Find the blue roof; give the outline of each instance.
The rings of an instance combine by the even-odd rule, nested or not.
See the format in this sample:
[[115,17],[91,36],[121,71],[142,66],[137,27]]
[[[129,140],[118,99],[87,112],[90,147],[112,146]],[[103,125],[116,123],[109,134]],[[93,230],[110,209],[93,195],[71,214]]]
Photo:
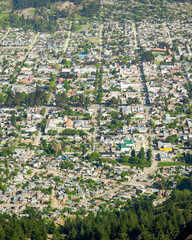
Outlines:
[[88,54],[79,54],[79,56],[78,54],[79,58],[86,58]]
[[79,123],[84,124],[84,120],[77,120],[76,119],[75,124]]

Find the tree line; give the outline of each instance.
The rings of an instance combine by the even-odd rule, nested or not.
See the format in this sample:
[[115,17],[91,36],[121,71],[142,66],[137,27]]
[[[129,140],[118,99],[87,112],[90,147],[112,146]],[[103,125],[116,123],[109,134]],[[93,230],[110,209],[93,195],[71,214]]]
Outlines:
[[[86,217],[80,218],[78,215],[76,219],[69,218],[65,220],[64,224],[57,227],[52,220],[41,219],[42,213],[38,213],[32,207],[27,207],[23,214],[27,215],[19,218],[15,215],[0,214],[0,240],[14,240],[19,239],[23,240],[27,239],[38,240],[46,240],[49,233],[53,235],[51,239],[58,240],[64,239],[69,240],[82,240],[86,239],[99,240],[103,239],[108,240],[112,239],[131,240],[139,239],[144,240],[155,239],[153,240],[171,239],[187,239],[190,233],[191,229],[190,223],[192,218],[192,180],[191,176],[187,178],[188,186],[179,184],[178,189],[173,190],[169,199],[161,205],[154,206],[153,201],[149,198],[139,197],[134,201],[128,200],[120,210],[114,207],[107,211],[103,205],[95,216],[91,211]],[[60,168],[66,168],[73,166],[65,164]],[[99,157],[94,154],[93,158],[96,159]]]
[[27,239],[40,240],[46,240],[47,238],[47,229],[46,225],[44,221],[40,219],[40,215],[35,212],[33,208],[27,208],[25,212],[27,213],[25,214],[29,214],[29,217],[21,217],[19,220],[14,213],[12,216],[4,214],[0,214],[0,239],[3,240],[13,240],[18,239],[23,240]]
[[41,87],[37,85],[35,91],[28,94],[23,92],[22,93],[18,92],[15,93],[11,90],[9,90],[4,98],[0,98],[0,104],[9,107],[11,107],[24,105],[32,107],[33,106],[40,106],[47,103],[49,96],[45,91],[41,89]]
[[129,165],[129,163],[135,165],[139,165],[137,166],[144,164],[149,164],[149,165],[151,164],[152,156],[152,150],[150,149],[147,150],[146,155],[144,149],[142,146],[140,150],[137,155],[134,149],[131,152],[131,156],[126,155],[122,155],[119,161],[120,163],[124,163],[124,164],[128,163]]
[[[35,31],[44,32],[53,32],[58,30],[59,28],[59,27],[56,20],[51,17],[47,16],[47,19],[41,17],[30,19],[26,19],[23,15],[21,16],[16,15],[18,14],[10,13],[9,16],[0,19],[0,27],[4,28],[11,27],[22,28],[26,31],[29,29],[31,29]],[[41,2],[40,0],[39,2]]]
[[88,96],[84,96],[84,94],[80,94],[79,96],[74,96],[70,98],[69,98],[65,92],[60,93],[56,94],[55,98],[55,102],[57,106],[62,107],[60,108],[66,107],[70,105],[75,104],[77,106],[82,107],[86,107],[90,106],[91,102],[90,97]]
[[118,210],[110,211],[98,212],[96,216],[91,213],[86,217],[82,219],[77,217],[75,220],[68,219],[65,223],[64,227],[60,231],[67,235],[66,240],[72,240],[89,239],[98,240],[103,239],[107,240],[114,239],[129,240],[138,239],[147,240],[152,239],[156,240],[165,239],[175,239],[180,233],[182,231],[186,230],[191,220],[192,216],[191,212],[192,208],[192,193],[188,190],[181,191],[177,190],[174,190],[171,196],[171,198],[162,205],[154,207],[152,200],[140,198],[133,202],[129,201],[125,204],[124,211],[116,211]]

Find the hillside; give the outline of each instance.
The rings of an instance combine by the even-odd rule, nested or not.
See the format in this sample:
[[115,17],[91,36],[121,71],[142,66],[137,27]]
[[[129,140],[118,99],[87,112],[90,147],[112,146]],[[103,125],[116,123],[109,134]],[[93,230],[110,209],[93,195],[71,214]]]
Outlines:
[[99,212],[95,217],[93,213],[91,213],[85,218],[67,219],[63,226],[56,227],[53,221],[41,220],[40,215],[31,208],[26,209],[26,215],[18,219],[16,215],[10,216],[0,214],[0,240],[6,240],[21,239],[46,240],[48,235],[55,240],[75,240],[90,239],[94,240],[107,239],[105,240],[114,239],[129,239],[133,240],[140,239],[145,240],[154,239],[158,240],[167,239],[171,240],[172,239],[185,240],[191,235],[191,220],[192,198],[191,191],[187,190],[182,191],[174,190],[170,199],[160,206],[154,207],[152,201],[148,199],[138,199],[134,202],[129,201],[125,204],[124,211],[107,211]]
[[91,5],[94,9],[94,6],[95,4],[99,6],[99,1],[97,0],[90,1],[90,0],[86,1],[88,0],[83,1],[77,0],[59,0],[61,1],[55,0],[40,0],[42,1],[34,0],[12,0],[13,4],[13,6],[14,10],[30,8],[31,7],[37,8],[42,7],[47,7],[51,5],[51,4],[58,3],[65,3],[69,2],[73,3],[73,4],[78,6],[80,5],[84,7],[87,6]]
[[4,2],[0,2],[0,8],[4,5],[4,10],[0,12],[0,27],[4,29],[10,27],[22,28],[26,30],[31,29],[35,31],[46,32],[53,32],[59,30],[58,19],[61,18],[73,18],[75,14],[80,17],[90,18],[99,15],[100,4],[99,0],[91,0],[93,1],[87,0],[81,1],[77,0],[63,1],[50,0],[48,1],[44,0],[40,1],[34,0],[31,1],[27,0],[13,0],[13,2],[8,0]]
[[[36,8],[40,7],[44,7],[45,5],[45,7],[52,3],[59,2],[56,0],[40,0],[42,1],[34,0],[13,0],[13,3],[14,9],[22,9],[32,7]],[[70,2],[72,2],[77,5],[81,3],[83,1],[77,0],[70,0]],[[61,0],[61,2],[66,2],[66,0]]]

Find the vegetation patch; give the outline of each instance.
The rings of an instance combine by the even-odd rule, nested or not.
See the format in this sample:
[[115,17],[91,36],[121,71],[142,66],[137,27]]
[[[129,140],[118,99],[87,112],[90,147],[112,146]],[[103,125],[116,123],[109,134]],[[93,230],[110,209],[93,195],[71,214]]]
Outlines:
[[171,166],[176,166],[187,165],[185,163],[181,162],[159,162],[158,165],[158,167],[162,167]]
[[72,29],[71,27],[72,31],[77,32],[85,31],[86,30],[93,27],[93,25],[91,24],[87,24],[83,25],[75,24],[77,25],[72,25]]

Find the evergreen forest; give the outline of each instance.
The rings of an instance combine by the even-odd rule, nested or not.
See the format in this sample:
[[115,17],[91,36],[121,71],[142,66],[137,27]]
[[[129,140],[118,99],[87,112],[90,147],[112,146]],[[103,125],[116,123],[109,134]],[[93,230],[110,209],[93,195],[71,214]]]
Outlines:
[[[182,187],[182,190],[177,189],[173,191],[169,199],[161,205],[154,207],[152,199],[140,197],[133,201],[129,200],[127,201],[121,210],[115,209],[108,210],[102,207],[95,217],[94,213],[89,213],[88,216],[82,218],[78,216],[74,219],[65,219],[64,224],[57,227],[54,222],[46,219],[41,219],[41,215],[32,208],[27,208],[24,216],[18,219],[14,213],[12,216],[3,214],[0,215],[0,239],[3,240],[29,239],[36,240],[46,240],[48,235],[51,234],[53,240],[59,240],[65,239],[70,240],[86,240],[90,239],[95,240],[113,240],[139,240],[169,240],[174,239],[179,240],[186,239],[192,232],[192,227],[191,223],[192,215],[192,175],[185,179],[185,183]],[[182,186],[178,186],[179,189]]]

